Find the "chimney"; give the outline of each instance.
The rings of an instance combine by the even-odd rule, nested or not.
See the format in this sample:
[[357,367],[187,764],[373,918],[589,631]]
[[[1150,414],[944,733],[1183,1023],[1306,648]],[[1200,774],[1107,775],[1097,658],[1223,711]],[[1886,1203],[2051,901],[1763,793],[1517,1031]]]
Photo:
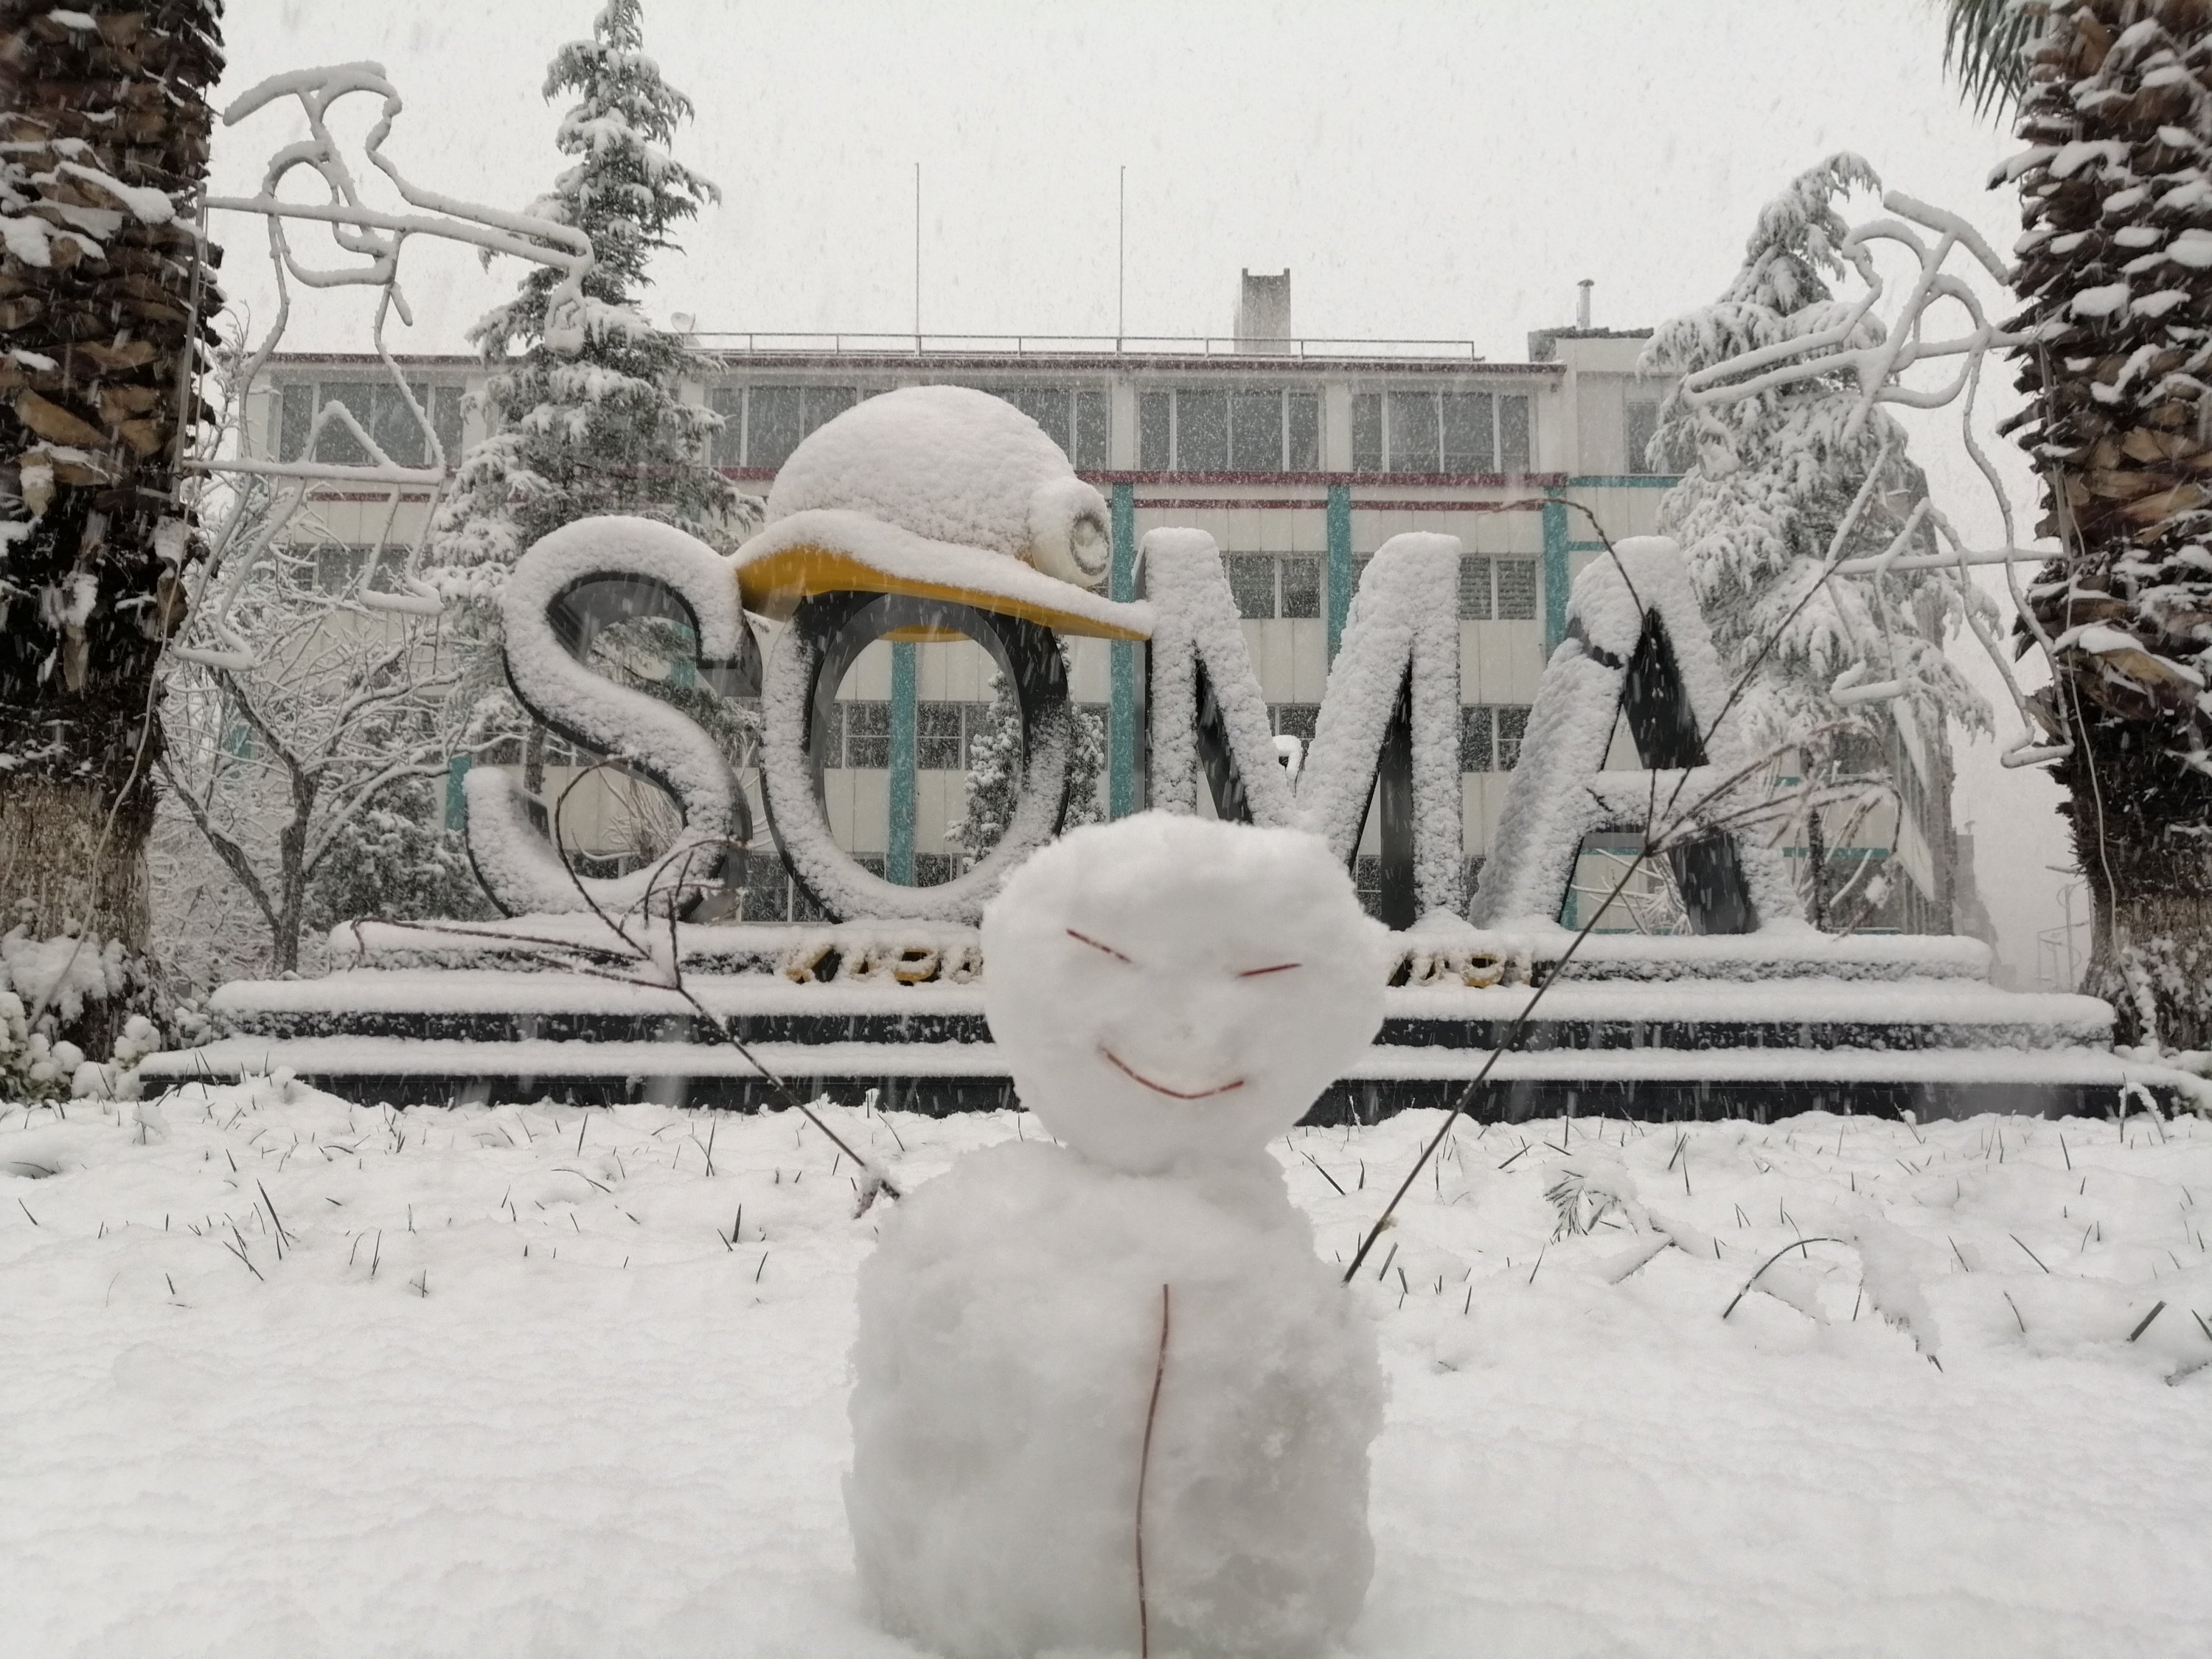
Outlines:
[[1287,269],[1278,275],[1256,274],[1245,268],[1241,273],[1240,295],[1234,325],[1235,345],[1237,351],[1260,353],[1285,351],[1291,337],[1291,273]]
[[1577,306],[1577,329],[1588,331],[1592,328],[1592,292],[1595,279],[1586,279],[1578,282],[1578,297]]

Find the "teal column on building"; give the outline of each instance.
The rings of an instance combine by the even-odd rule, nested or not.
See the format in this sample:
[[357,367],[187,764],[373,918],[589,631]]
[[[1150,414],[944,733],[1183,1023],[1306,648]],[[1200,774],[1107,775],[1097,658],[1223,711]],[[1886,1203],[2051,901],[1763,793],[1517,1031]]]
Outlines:
[[[1109,817],[1116,818],[1134,813],[1143,805],[1138,799],[1137,643],[1118,640],[1109,645]],[[1133,483],[1122,482],[1113,484],[1110,502],[1111,550],[1109,598],[1126,603],[1136,598],[1136,545]]]
[[1353,568],[1349,485],[1340,483],[1328,486],[1326,502],[1327,571],[1327,655],[1332,664],[1339,649],[1352,595]]
[[445,827],[450,830],[463,830],[465,827],[465,781],[472,764],[472,757],[466,754],[450,757],[447,767],[445,804]]
[[896,884],[913,886],[915,879],[915,803],[917,775],[917,647],[913,641],[892,641],[890,722],[889,823],[885,878]]
[[1547,489],[1541,513],[1543,550],[1542,561],[1546,651],[1547,658],[1565,637],[1570,582],[1567,510],[1556,486]]

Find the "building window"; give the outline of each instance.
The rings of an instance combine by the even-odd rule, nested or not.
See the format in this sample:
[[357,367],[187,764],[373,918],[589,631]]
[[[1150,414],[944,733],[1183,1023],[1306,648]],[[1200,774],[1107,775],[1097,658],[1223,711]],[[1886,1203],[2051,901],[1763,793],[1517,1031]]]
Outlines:
[[1537,561],[1530,558],[1500,558],[1494,561],[1497,577],[1497,615],[1500,620],[1534,620],[1538,613],[1539,584]]
[[914,885],[924,887],[939,885],[951,882],[958,873],[957,857],[950,854],[918,853],[914,855]]
[[1494,769],[1493,751],[1494,721],[1492,709],[1486,706],[1463,706],[1461,712],[1460,769],[1462,773],[1486,773]]
[[1288,619],[1318,619],[1322,614],[1323,565],[1319,556],[1231,553],[1224,557],[1224,567],[1240,617],[1251,620]]
[[[419,468],[430,465],[430,451],[421,421],[427,416],[448,466],[458,463],[462,447],[465,391],[460,386],[410,382],[406,392],[390,381],[361,380],[291,384],[280,388],[276,451],[279,461],[310,459],[337,465],[370,465],[371,454],[335,416],[324,426],[311,458],[305,453],[317,411],[331,404],[341,404],[395,465]],[[422,414],[409,406],[410,393]]]
[[1320,423],[1320,398],[1317,393],[1291,392],[1285,394],[1285,468],[1291,471],[1318,471],[1321,467]]
[[1528,705],[1467,705],[1461,709],[1460,767],[1463,774],[1513,770],[1516,765],[1529,712]]
[[1173,470],[1173,393],[1163,391],[1140,392],[1139,399],[1139,465],[1143,470],[1158,471]]
[[1194,388],[1143,392],[1139,396],[1139,465],[1148,471],[1221,471],[1273,474],[1289,471],[1316,471],[1320,465],[1320,398],[1316,392],[1262,387]]
[[1276,560],[1269,555],[1232,555],[1223,560],[1229,583],[1240,617],[1258,620],[1273,619],[1276,615]]
[[1354,394],[1352,459],[1354,471],[1425,475],[1439,473],[1486,475],[1524,473],[1532,465],[1530,399],[1524,393],[1395,392]]
[[349,591],[366,571],[372,550],[368,546],[325,543],[314,548],[313,582],[315,592],[325,595],[341,595]]
[[805,436],[859,401],[858,388],[848,386],[752,386],[744,389],[744,465],[753,469],[779,469]]
[[1463,620],[1490,620],[1494,615],[1492,589],[1492,561],[1486,556],[1463,556],[1460,562],[1458,602],[1458,617]]
[[956,702],[921,702],[916,709],[916,762],[918,769],[954,771],[963,769],[963,705]]
[[1432,474],[1439,471],[1439,399],[1433,392],[1390,392],[1385,401],[1389,471],[1404,474]]
[[1507,475],[1521,475],[1532,470],[1533,451],[1530,401],[1526,395],[1501,395],[1498,398],[1498,471]]
[[1440,397],[1443,471],[1449,474],[1486,473],[1493,471],[1495,453],[1493,410],[1494,399],[1490,393],[1446,393]]
[[1104,388],[1075,387],[1066,385],[1031,385],[986,388],[1029,415],[1079,470],[1100,470],[1110,464],[1110,400]]
[[1528,705],[1500,706],[1497,711],[1498,769],[1509,772],[1516,767],[1530,710]]
[[844,719],[843,765],[853,769],[884,769],[890,765],[890,705],[888,702],[855,701],[843,703]]
[[1384,471],[1384,452],[1381,396],[1375,393],[1356,394],[1352,401],[1352,464],[1354,471],[1379,473]]
[[1625,470],[1630,475],[1648,475],[1656,471],[1650,455],[1650,447],[1656,435],[1659,407],[1656,400],[1631,399],[1624,404],[1624,441]]
[[1319,705],[1310,703],[1280,703],[1269,706],[1276,734],[1295,736],[1310,746],[1317,727]]
[[742,465],[744,433],[744,388],[737,386],[720,386],[708,389],[707,398],[708,408],[722,417],[722,426],[711,437],[709,456],[710,465],[719,468],[733,468]]
[[1382,877],[1381,859],[1375,855],[1359,855],[1355,858],[1353,870],[1356,894],[1364,909],[1371,915],[1379,914],[1381,907]]

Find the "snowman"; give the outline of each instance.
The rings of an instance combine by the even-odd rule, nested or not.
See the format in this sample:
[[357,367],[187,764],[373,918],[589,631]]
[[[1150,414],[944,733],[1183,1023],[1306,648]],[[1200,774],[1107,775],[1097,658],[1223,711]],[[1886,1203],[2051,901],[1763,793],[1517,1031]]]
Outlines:
[[1074,831],[1024,864],[985,914],[986,1015],[1023,1103],[1057,1139],[1006,1142],[969,1156],[901,1202],[860,1278],[848,1507],[861,1588],[886,1627],[951,1659],[1134,1652],[1295,1659],[1327,1651],[1358,1615],[1372,1567],[1366,1516],[1369,1446],[1380,1425],[1382,1389],[1372,1329],[1326,1265],[1267,1146],[1370,1042],[1381,1019],[1383,930],[1362,914],[1346,872],[1314,836],[1153,813]]

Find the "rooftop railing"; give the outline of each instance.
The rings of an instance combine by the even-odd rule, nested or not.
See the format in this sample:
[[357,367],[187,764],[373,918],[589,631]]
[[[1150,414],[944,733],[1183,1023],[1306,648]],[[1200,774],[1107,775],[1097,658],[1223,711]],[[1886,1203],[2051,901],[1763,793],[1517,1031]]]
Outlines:
[[1038,334],[815,333],[695,331],[689,337],[699,349],[749,356],[867,356],[921,357],[968,356],[1237,358],[1340,359],[1395,358],[1486,362],[1470,339],[1241,338],[1234,336],[1123,336]]

